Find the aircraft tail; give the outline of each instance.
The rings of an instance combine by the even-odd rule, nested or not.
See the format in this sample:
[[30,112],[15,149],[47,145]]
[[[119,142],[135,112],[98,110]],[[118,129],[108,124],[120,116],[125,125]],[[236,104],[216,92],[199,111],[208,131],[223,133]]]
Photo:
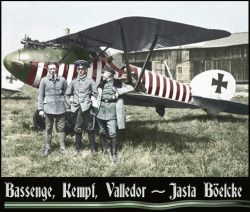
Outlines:
[[236,83],[234,77],[228,72],[220,70],[209,70],[202,73],[194,77],[190,84],[192,95],[192,100],[194,104],[200,107],[210,115],[217,116],[221,112],[227,112],[231,113],[244,115],[248,115],[248,105],[246,104],[230,101],[229,100],[234,96],[236,88]]

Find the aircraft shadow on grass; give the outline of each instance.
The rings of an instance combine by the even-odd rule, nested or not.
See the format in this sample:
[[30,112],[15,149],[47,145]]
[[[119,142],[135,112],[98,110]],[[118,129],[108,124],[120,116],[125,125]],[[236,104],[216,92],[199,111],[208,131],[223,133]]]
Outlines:
[[149,148],[152,149],[162,146],[162,148],[170,147],[174,148],[174,150],[178,152],[182,152],[182,150],[188,148],[188,143],[194,143],[199,144],[203,143],[205,144],[211,142],[211,141],[208,137],[204,136],[195,136],[188,134],[180,133],[181,129],[178,130],[178,132],[171,132],[171,129],[166,129],[166,131],[160,130],[156,128],[147,128],[141,129],[144,125],[143,123],[137,122],[127,127],[126,131],[122,132],[123,133],[118,133],[119,144],[119,148],[123,148],[122,147],[127,145],[131,145],[135,147],[142,146],[145,148]]
[[[232,115],[218,116],[216,117],[208,116],[205,114],[200,114],[198,115],[188,115],[184,117],[170,119],[168,120],[167,121],[175,123],[182,122],[191,121],[196,120],[204,122],[205,121],[211,121],[215,120],[219,122],[232,123],[238,122],[240,123],[244,122],[248,120],[248,117],[235,117]],[[162,120],[162,122],[165,122],[165,120]]]
[[131,121],[127,123],[126,130],[118,132],[119,140],[121,140],[119,144],[120,146],[127,145],[126,143],[132,141],[131,145],[136,146],[153,147],[153,148],[160,144],[162,146],[169,146],[174,147],[175,151],[180,152],[184,149],[189,147],[188,143],[194,143],[198,145],[201,144],[207,144],[213,142],[213,140],[207,136],[200,134],[199,136],[195,135],[192,135],[192,126],[188,127],[182,126],[175,128],[173,126],[169,129],[167,128],[163,130],[162,129],[158,130],[158,127],[152,128],[147,127],[147,125],[151,126],[157,124],[159,125],[167,122],[172,123],[178,123],[196,120],[204,122],[214,120],[225,123],[238,123],[247,122],[249,119],[241,120],[243,119],[231,116],[223,116],[215,118],[214,117],[210,117],[206,115],[195,115],[193,116],[189,116],[165,121],[167,120],[143,121],[144,120],[138,121]]

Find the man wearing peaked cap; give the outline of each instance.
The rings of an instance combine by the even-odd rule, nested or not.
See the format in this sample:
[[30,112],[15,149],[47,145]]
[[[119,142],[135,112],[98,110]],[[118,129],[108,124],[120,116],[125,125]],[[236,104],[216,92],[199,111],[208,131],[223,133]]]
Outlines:
[[81,143],[83,128],[88,134],[91,152],[96,152],[95,141],[94,128],[93,124],[93,120],[90,114],[92,108],[92,104],[91,97],[96,98],[97,96],[97,87],[95,81],[87,77],[88,64],[89,63],[83,60],[79,60],[74,63],[76,64],[78,75],[69,85],[65,93],[65,98],[67,105],[72,109],[70,110],[74,113],[73,117],[75,126],[74,130],[75,134],[75,151],[74,156],[77,156],[81,150],[82,142]]
[[85,68],[83,69],[88,68],[89,65],[87,61],[83,60],[77,60],[75,63],[75,64],[77,67],[78,68]]

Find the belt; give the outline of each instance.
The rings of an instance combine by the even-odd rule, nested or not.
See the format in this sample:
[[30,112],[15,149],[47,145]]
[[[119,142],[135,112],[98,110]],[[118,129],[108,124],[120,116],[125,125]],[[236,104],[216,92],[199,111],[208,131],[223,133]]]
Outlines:
[[116,99],[101,99],[101,102],[107,102],[105,103],[110,102],[108,103],[112,102],[116,102],[118,100]]

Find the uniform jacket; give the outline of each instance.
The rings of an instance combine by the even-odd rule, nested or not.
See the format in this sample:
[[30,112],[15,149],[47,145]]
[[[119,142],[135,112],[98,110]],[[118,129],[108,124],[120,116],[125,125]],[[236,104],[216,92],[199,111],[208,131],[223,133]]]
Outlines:
[[51,75],[47,75],[41,79],[40,85],[38,93],[38,110],[43,110],[45,113],[50,114],[61,114],[66,112],[65,102],[64,99],[64,95],[67,88],[67,84],[66,80],[62,77],[60,76],[56,76],[54,82]]
[[105,104],[115,104],[115,106],[116,110],[111,110],[108,112],[112,113],[116,113],[116,117],[119,130],[120,129],[124,129],[125,127],[125,125],[126,119],[123,99],[120,97],[124,94],[132,91],[135,89],[130,85],[123,84],[121,80],[114,79],[113,85],[115,90],[118,92],[119,96],[116,102],[114,103],[107,103],[101,102],[104,85],[105,85],[106,81],[102,81],[98,86],[98,87],[97,108],[95,112],[96,115],[98,115],[101,106]]
[[[91,79],[87,77],[81,78],[78,77],[73,80],[72,80],[67,89],[65,93],[65,98],[67,105],[72,109],[70,110],[74,113],[81,105],[82,112],[86,111],[87,110],[91,107],[91,96],[93,96],[96,98],[98,94],[97,91],[97,87],[95,82]],[[72,103],[71,104],[69,100],[72,95],[74,99],[74,102]]]

